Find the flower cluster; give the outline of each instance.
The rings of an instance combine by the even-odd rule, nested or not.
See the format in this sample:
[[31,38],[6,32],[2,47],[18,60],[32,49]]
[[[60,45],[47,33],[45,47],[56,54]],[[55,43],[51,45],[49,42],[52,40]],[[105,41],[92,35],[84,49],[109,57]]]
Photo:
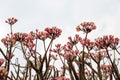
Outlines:
[[25,37],[25,41],[24,39],[23,44],[30,50],[32,50],[35,45],[34,41],[35,39],[34,35],[33,34],[35,33],[31,32]]
[[89,51],[92,50],[95,45],[96,44],[89,39],[81,39],[81,41],[80,41],[82,45],[84,45]]
[[28,35],[27,33],[21,33],[17,32],[17,33],[12,34],[12,39],[16,40],[14,41],[19,41],[20,42],[25,41],[25,37],[29,36]]
[[82,31],[86,33],[92,32],[91,31],[96,29],[96,24],[95,26],[94,22],[84,22],[82,23],[76,27],[77,32],[78,31]]
[[50,58],[56,60],[57,60],[57,55],[53,54],[50,54]]
[[56,27],[51,27],[53,28],[45,28],[45,31],[49,33],[49,38],[51,39],[55,39],[61,35],[62,30]]
[[85,72],[84,70],[84,75],[85,73],[86,77],[90,78],[88,77],[92,77],[93,74],[92,71],[88,70],[86,70]]
[[116,49],[116,45],[117,46],[119,42],[119,38],[115,37],[111,35],[107,35],[107,36],[100,37],[96,39],[95,38],[95,43],[98,48],[101,49],[105,49],[109,47],[112,49]]
[[46,31],[40,31],[36,30],[36,38],[44,41],[46,39],[49,37],[49,33]]
[[3,44],[7,46],[10,45],[15,45],[15,44],[17,41],[22,42],[23,42],[23,44],[30,48],[30,49],[34,47],[35,45],[33,41],[36,39],[44,40],[48,38],[50,38],[51,40],[51,38],[55,39],[55,38],[59,37],[62,31],[58,28],[54,27],[50,28],[46,28],[45,31],[40,31],[36,30],[36,33],[35,33],[31,31],[29,34],[25,33],[18,33],[20,32],[16,33],[9,35],[11,34],[6,35],[8,36],[6,37],[1,40]]
[[0,58],[0,66],[4,63],[4,59],[2,58]]
[[16,39],[15,41],[8,33],[8,35],[0,41],[7,47],[10,45],[12,46],[16,43]]
[[51,48],[51,51],[56,53],[60,53],[62,51],[62,47],[61,44],[57,44],[54,46],[57,48],[52,50]]
[[8,18],[5,22],[9,24],[10,25],[11,25],[15,24],[18,20],[16,18],[12,17],[13,18]]
[[4,80],[7,76],[8,74],[8,72],[6,71],[7,70],[2,67],[0,67],[0,79]]
[[70,51],[65,51],[64,58],[66,59],[73,58],[77,56],[79,52],[78,50],[68,50]]
[[0,58],[0,75],[0,79],[5,79],[3,78],[7,77],[8,73],[4,67],[1,67],[1,66],[4,62],[4,59],[2,58]]
[[110,65],[102,64],[100,67],[103,73],[106,73],[104,74],[112,72],[112,65]]
[[80,36],[76,34],[73,40],[71,36],[69,37],[68,38],[70,44],[72,45],[76,45],[81,39],[81,37],[78,37]]

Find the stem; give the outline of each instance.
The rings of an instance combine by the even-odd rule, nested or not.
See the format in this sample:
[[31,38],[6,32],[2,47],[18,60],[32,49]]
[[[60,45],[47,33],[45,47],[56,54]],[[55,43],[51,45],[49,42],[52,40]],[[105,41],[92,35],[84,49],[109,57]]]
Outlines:
[[46,51],[45,39],[44,41],[43,39],[44,51]]
[[59,53],[58,54],[60,59],[63,65],[65,65],[65,64],[62,59]]
[[[80,72],[84,73],[85,69],[84,68],[85,64],[84,66],[84,54],[85,48],[85,44],[83,44],[83,48],[82,53],[83,51],[82,56],[82,71]],[[85,43],[87,38],[88,33],[86,33],[84,41]],[[85,75],[83,75],[83,79],[86,80]]]
[[75,69],[72,63],[72,60],[70,60],[70,66],[74,75],[75,79],[78,80],[79,80],[79,77],[78,77]]
[[115,65],[116,60],[115,62],[116,58],[115,51],[114,49],[114,57],[113,62]]
[[18,80],[19,76],[20,69],[20,65],[18,63],[18,67],[17,76],[16,80]]
[[10,25],[10,29],[11,33],[10,32],[11,36],[13,34],[12,25]]
[[[34,59],[35,63],[35,67],[37,67],[37,63],[36,59],[37,61],[37,57],[36,53],[33,53],[35,54],[35,59],[34,57],[35,61]],[[37,38],[36,40],[35,51],[36,52],[37,46]]]
[[64,61],[62,59],[59,53],[58,54],[60,59],[63,65],[63,72],[62,76],[65,76],[65,65],[66,67],[65,62],[65,58]]
[[15,74],[14,76],[13,72],[11,72],[11,76],[12,80],[14,79],[15,80]]
[[[43,79],[47,79],[47,74],[48,76],[49,67],[48,69],[50,62],[50,55],[49,53],[48,61],[46,63],[46,69],[43,76],[46,77]],[[54,60],[53,64],[53,66],[55,62]]]
[[51,39],[51,40],[46,50],[45,49],[45,53],[41,62],[40,69],[39,67],[39,71],[40,75],[39,73],[41,80],[43,80],[43,76],[42,71],[44,62],[47,58],[45,57],[47,57],[47,53],[54,39]]
[[[71,80],[75,80],[74,79],[71,67],[70,63],[72,62],[68,61],[67,64],[68,62],[68,69],[70,76]],[[80,78],[80,80],[81,80],[81,79]]]
[[11,47],[7,47],[10,49],[7,49],[7,54],[6,52],[7,59],[5,65],[7,67],[5,67],[8,73],[9,73],[10,66],[11,58],[10,58],[12,50],[12,45],[9,46]]
[[0,47],[0,51],[6,60],[7,60],[7,58],[5,54]]
[[26,60],[27,60],[27,58],[25,54],[26,54],[24,47],[23,49],[23,44],[24,43],[20,42],[23,54]]
[[102,80],[102,76],[100,68],[100,63],[101,59],[100,52],[97,54],[99,54],[97,66],[98,66],[98,76],[100,80]]
[[51,39],[51,40],[46,50],[45,47],[45,42],[44,45],[45,53],[43,57],[42,64],[46,58],[45,58],[47,55],[47,51],[48,53],[49,48],[51,45],[54,39]]
[[120,80],[120,76],[118,75],[120,75],[118,71],[117,67],[112,61],[109,54],[108,50],[106,49],[107,54],[110,61],[112,65],[113,72],[114,72],[117,78],[115,79]]
[[29,80],[31,80],[31,68],[29,68]]
[[119,55],[120,55],[120,52],[116,49],[115,49]]

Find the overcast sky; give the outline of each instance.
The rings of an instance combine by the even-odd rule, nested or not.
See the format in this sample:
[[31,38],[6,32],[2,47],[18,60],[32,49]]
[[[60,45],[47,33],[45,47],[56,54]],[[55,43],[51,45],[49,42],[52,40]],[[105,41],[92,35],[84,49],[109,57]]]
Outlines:
[[9,28],[7,24],[3,22],[8,18],[11,17],[15,17],[19,20],[18,21],[14,26],[14,32],[18,32],[16,31],[23,32],[28,32],[32,30],[35,30],[36,28],[42,30],[46,27],[56,26],[62,29],[63,31],[62,36],[68,37],[66,36],[71,35],[75,32],[75,27],[84,21],[91,21],[95,22],[96,26],[97,26],[97,30],[92,33],[91,32],[91,36],[97,36],[101,35],[108,34],[108,33],[113,34],[117,36],[120,35],[119,33],[120,19],[120,0],[0,0],[0,38],[9,33]]

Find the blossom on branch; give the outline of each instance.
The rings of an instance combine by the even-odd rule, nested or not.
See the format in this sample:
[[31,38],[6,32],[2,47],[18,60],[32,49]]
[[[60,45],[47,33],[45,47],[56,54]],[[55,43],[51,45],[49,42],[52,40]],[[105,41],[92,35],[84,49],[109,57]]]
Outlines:
[[18,20],[16,18],[12,17],[13,18],[8,18],[5,22],[9,24],[10,25],[11,25],[15,24]]
[[13,45],[11,46],[15,45],[16,41],[14,38],[13,38],[8,34],[6,37],[1,39],[1,41],[7,48],[9,45]]
[[1,80],[5,80],[5,79],[8,75],[8,73],[5,68],[1,67],[0,68],[0,80],[3,79]]
[[2,58],[0,58],[0,66],[4,63],[4,59]]
[[46,31],[40,31],[36,30],[36,38],[44,41],[46,39],[49,37],[49,33]]
[[62,30],[56,27],[48,28],[49,27],[45,28],[45,31],[49,33],[49,37],[50,39],[54,39],[58,38],[61,34]]
[[76,27],[76,30],[79,31],[84,31],[82,32],[87,33],[91,32],[91,31],[96,29],[96,24],[95,26],[94,22],[84,22],[82,23]]
[[119,38],[115,37],[111,35],[105,35],[107,36],[100,37],[96,39],[95,38],[95,43],[98,48],[101,49],[105,49],[109,47],[112,49],[116,49],[116,45],[117,46],[119,42]]

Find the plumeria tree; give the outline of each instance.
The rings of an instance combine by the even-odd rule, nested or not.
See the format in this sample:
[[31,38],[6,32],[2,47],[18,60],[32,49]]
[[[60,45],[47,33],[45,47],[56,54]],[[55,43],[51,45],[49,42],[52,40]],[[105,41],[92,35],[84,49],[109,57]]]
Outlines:
[[[68,37],[68,43],[64,44],[59,43],[54,45],[53,43],[61,34],[62,30],[56,27],[49,27],[45,28],[42,32],[37,29],[28,33],[22,33],[20,32],[14,33],[12,29],[14,24],[18,21],[17,19],[13,17],[14,18],[8,18],[5,22],[9,24],[10,28],[10,32],[6,37],[1,40],[5,47],[5,48],[4,52],[1,45],[0,51],[3,56],[0,59],[0,79],[5,80],[111,80],[115,79],[116,80],[120,80],[119,65],[120,56],[119,47],[119,38],[115,37],[112,35],[106,35],[102,37],[97,38],[93,41],[91,41],[88,37],[91,32],[96,29],[96,25],[92,22],[84,22],[77,26],[75,30],[79,33],[74,36],[72,36]],[[19,58],[16,59],[16,62],[11,61],[15,56],[17,52],[16,50],[19,50],[23,56],[24,61],[25,59],[25,64],[23,65],[19,62]],[[59,68],[55,65],[58,63],[62,64]],[[37,48],[42,44],[43,50]],[[83,33],[84,37],[80,36],[81,31]],[[13,69],[10,68],[12,67]]]

